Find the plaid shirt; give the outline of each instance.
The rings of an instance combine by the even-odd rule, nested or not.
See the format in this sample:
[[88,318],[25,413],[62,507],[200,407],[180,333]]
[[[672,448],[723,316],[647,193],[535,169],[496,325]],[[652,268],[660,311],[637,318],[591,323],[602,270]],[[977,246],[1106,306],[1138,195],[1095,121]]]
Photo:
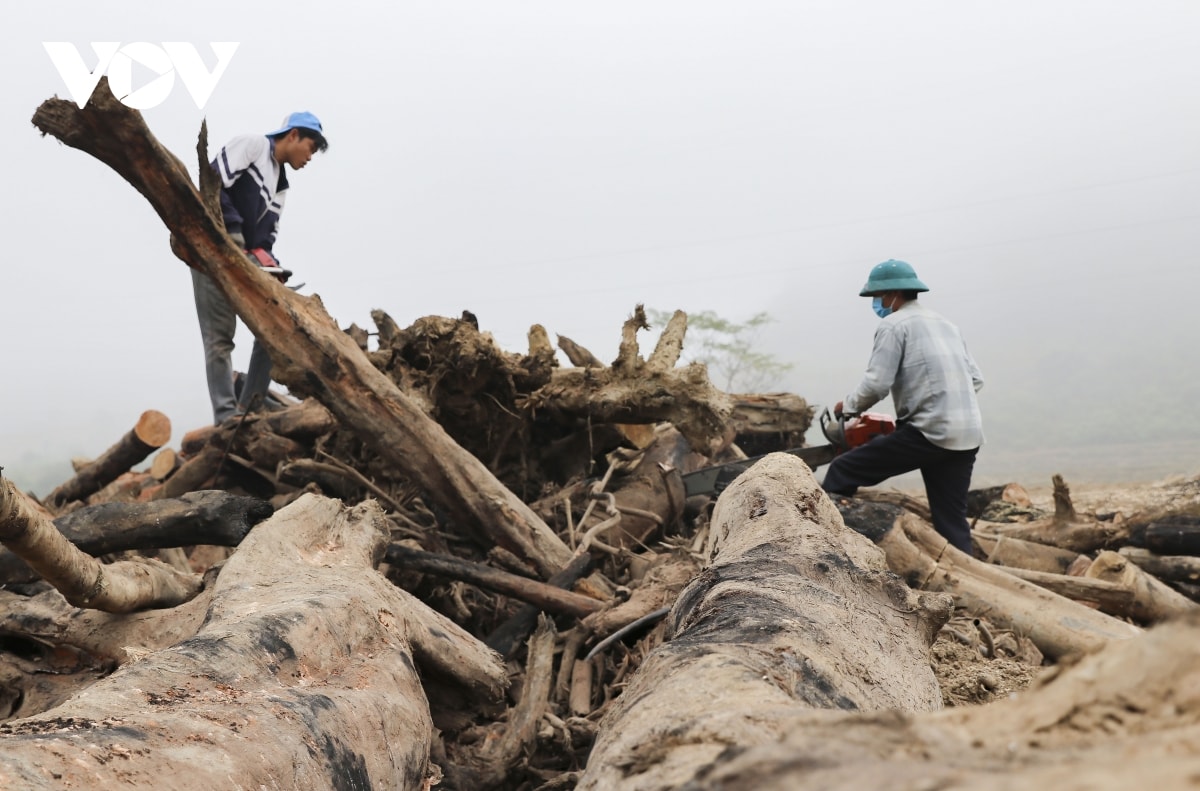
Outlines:
[[975,393],[983,386],[982,374],[968,350],[956,326],[916,301],[910,301],[882,320],[875,334],[873,350],[865,376],[853,393],[844,399],[844,412],[861,413],[891,393],[899,421],[913,425],[933,444],[949,450],[970,450],[983,444],[982,420]]

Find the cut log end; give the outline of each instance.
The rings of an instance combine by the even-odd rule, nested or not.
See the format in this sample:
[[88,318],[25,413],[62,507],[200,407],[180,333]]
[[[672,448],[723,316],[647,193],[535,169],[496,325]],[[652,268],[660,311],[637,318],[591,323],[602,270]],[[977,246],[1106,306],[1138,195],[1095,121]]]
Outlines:
[[155,410],[148,410],[141,415],[133,430],[138,439],[151,448],[160,448],[170,440],[171,432],[171,423],[168,417],[164,414]]

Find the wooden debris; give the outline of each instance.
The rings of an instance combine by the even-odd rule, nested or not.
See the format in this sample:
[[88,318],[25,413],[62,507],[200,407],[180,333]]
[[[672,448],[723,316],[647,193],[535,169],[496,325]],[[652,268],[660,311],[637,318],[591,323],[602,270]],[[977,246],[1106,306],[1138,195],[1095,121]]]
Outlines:
[[73,478],[56,488],[44,500],[52,508],[57,509],[72,501],[81,500],[98,491],[147,457],[154,451],[170,440],[171,426],[169,418],[161,412],[150,410],[142,413],[133,428],[99,457],[79,470]]
[[48,519],[30,507],[24,495],[8,479],[0,479],[0,542],[60,591],[71,604],[112,612],[129,612],[146,608],[171,607],[191,599],[199,589],[200,578],[182,574],[159,561],[148,559],[132,560],[103,565],[71,544]]
[[1118,553],[1106,551],[1099,553],[1086,572],[1086,577],[1108,582],[1129,592],[1132,597],[1127,609],[1119,614],[1128,616],[1143,624],[1150,624],[1200,608],[1198,604],[1170,587]]
[[[53,527],[68,541],[85,554],[95,556],[131,550],[150,550],[198,544],[237,546],[255,524],[271,515],[272,506],[258,499],[233,495],[222,491],[187,492],[178,498],[142,504],[108,503],[85,507],[54,520]],[[14,552],[0,549],[0,583],[27,582],[38,577]]]

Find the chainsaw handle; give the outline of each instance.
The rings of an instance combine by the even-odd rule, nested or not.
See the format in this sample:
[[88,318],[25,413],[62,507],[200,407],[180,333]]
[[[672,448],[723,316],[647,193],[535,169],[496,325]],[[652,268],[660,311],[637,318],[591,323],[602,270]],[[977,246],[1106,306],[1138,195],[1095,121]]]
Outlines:
[[830,432],[830,425],[834,419],[830,411],[829,407],[825,406],[819,417],[819,421],[822,433],[828,442],[840,450],[844,449],[845,423],[846,417],[844,413],[837,417],[837,432]]

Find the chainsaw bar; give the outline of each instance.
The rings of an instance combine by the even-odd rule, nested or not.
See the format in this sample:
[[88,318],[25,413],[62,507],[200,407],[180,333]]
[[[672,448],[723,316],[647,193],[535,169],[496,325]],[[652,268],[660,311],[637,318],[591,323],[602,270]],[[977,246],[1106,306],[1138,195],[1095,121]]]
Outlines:
[[[767,454],[757,456],[701,469],[682,475],[686,496],[701,495],[717,496],[739,476]],[[827,464],[838,454],[836,448],[831,444],[820,446],[789,449],[783,452],[796,456],[806,462],[811,469]]]

